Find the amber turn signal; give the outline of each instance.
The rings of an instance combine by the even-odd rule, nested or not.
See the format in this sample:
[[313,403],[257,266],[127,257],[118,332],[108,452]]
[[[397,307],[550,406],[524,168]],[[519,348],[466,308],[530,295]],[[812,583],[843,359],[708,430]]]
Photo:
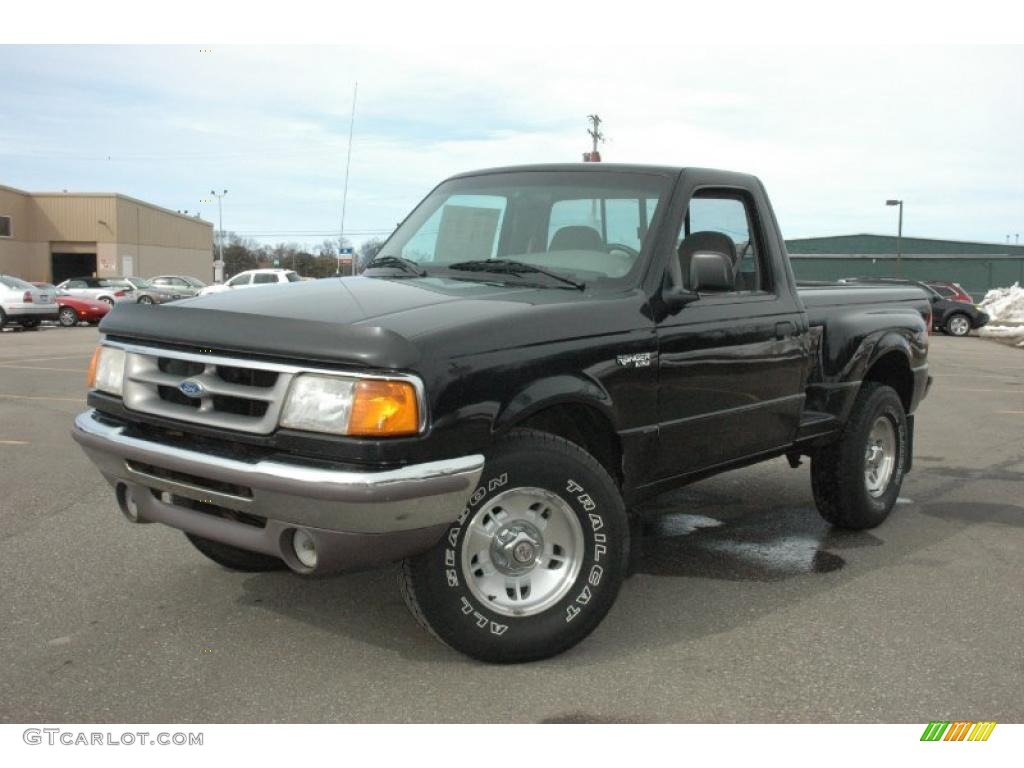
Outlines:
[[96,374],[101,351],[102,347],[98,346],[95,350],[88,368],[86,386],[87,384],[87,389],[93,389],[95,385]]
[[354,436],[395,436],[416,434],[419,430],[419,411],[415,388],[410,382],[366,379],[358,382],[355,387],[350,417],[346,434]]

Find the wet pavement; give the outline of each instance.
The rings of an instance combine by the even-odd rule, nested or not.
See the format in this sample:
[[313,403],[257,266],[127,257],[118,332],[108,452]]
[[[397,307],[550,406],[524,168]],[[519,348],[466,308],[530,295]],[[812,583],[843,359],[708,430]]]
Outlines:
[[807,465],[794,470],[782,459],[713,478],[643,505],[644,535],[634,570],[608,618],[587,642],[554,660],[513,668],[485,666],[465,659],[425,636],[404,609],[390,569],[319,580],[303,580],[286,573],[251,575],[226,572],[199,556],[179,533],[153,526],[130,526],[119,517],[108,488],[67,435],[71,416],[81,409],[84,371],[97,337],[95,329],[77,328],[0,334],[0,655],[0,721],[219,722],[247,721],[850,722],[925,722],[936,719],[1024,721],[1024,575],[1024,351],[980,339],[934,338],[932,359],[936,385],[919,412],[915,466],[890,521],[869,532],[842,532],[826,525],[814,510]]

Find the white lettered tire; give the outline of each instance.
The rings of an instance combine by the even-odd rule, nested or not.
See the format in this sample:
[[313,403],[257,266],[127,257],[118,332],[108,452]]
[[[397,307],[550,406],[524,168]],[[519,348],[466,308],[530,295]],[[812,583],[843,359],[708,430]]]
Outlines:
[[602,466],[583,449],[560,437],[532,430],[515,430],[498,442],[487,458],[480,484],[459,517],[436,547],[403,563],[399,580],[406,603],[417,620],[446,645],[479,660],[500,663],[526,662],[554,656],[576,645],[594,630],[610,609],[626,574],[630,549],[628,520],[618,487]]

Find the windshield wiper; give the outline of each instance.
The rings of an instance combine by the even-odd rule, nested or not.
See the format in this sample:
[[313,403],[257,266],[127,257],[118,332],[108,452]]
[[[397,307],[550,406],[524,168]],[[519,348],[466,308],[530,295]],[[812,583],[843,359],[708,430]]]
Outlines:
[[526,274],[541,274],[566,284],[577,290],[585,290],[585,284],[571,279],[557,273],[528,263],[506,259],[481,259],[450,264],[445,266],[449,269],[459,271],[471,271],[488,272],[498,274],[507,274],[519,276]]
[[415,261],[399,256],[384,255],[375,257],[367,266],[367,269],[378,268],[395,268],[416,276],[425,276],[426,272]]

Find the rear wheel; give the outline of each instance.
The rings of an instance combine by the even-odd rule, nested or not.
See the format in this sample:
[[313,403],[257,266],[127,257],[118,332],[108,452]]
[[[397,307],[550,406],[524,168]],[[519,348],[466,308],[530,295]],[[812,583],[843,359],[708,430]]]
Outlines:
[[594,630],[610,609],[626,573],[630,546],[629,524],[618,488],[603,467],[580,447],[552,434],[518,429],[499,442],[489,455],[479,486],[458,519],[434,549],[404,562],[399,581],[407,606],[420,623],[444,643],[461,652],[483,661],[503,663],[532,661],[556,655],[576,645]]
[[77,324],[78,320],[76,311],[71,307],[62,307],[59,312],[58,319],[60,325],[64,327],[72,327]]
[[967,336],[971,329],[971,324],[969,318],[965,315],[961,313],[957,313],[946,320],[946,328],[950,335],[958,337]]
[[863,529],[877,526],[887,518],[900,492],[907,458],[907,423],[902,401],[891,387],[874,382],[867,382],[862,385],[841,438],[836,442],[818,450],[812,457],[811,473],[813,493],[820,515],[835,526],[852,529]]
[[109,306],[113,306],[114,305],[114,301],[112,298],[103,296],[105,297],[99,297],[99,301],[103,302]]
[[7,325],[8,319],[6,314],[1,307],[0,310],[0,330]]
[[153,297],[142,295],[138,300],[138,304],[153,304],[154,302]]
[[252,552],[198,536],[186,532],[187,539],[206,557],[220,565],[231,570],[246,572],[265,572],[285,569],[285,563],[278,558],[261,553]]

